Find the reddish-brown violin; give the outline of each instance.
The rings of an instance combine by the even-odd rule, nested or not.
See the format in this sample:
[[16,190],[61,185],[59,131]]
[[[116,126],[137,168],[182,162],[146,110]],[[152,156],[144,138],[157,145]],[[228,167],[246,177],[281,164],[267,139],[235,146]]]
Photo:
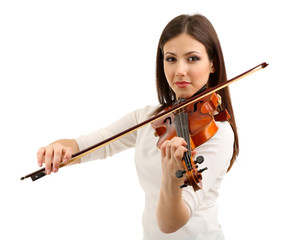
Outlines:
[[[232,79],[204,91],[186,100],[180,100],[170,108],[137,125],[123,131],[90,147],[72,155],[72,159],[66,164],[61,163],[60,168],[65,166],[110,143],[146,125],[152,123],[158,136],[160,137],[157,146],[160,147],[164,140],[170,139],[175,136],[183,137],[189,143],[187,155],[183,159],[184,170],[181,170],[176,173],[177,177],[181,177],[186,173],[187,179],[182,187],[188,186],[189,185],[193,187],[195,191],[202,187],[201,181],[202,177],[201,173],[206,169],[197,170],[197,164],[203,163],[203,157],[201,156],[194,161],[191,157],[191,151],[201,144],[209,140],[217,131],[217,127],[214,121],[226,120],[229,118],[228,113],[224,110],[220,109],[220,97],[214,93],[228,86],[232,83],[257,71],[269,65],[264,62]],[[46,175],[45,168],[42,168],[21,178],[23,180],[30,177],[34,181]]]
[[[181,188],[190,185],[196,191],[203,187],[201,181],[202,177],[201,173],[208,168],[199,169],[197,164],[201,164],[205,159],[201,156],[197,157],[195,162],[191,156],[191,152],[197,147],[210,139],[217,132],[218,128],[214,120],[227,121],[230,117],[227,111],[221,108],[221,98],[218,94],[214,93],[207,96],[194,103],[192,103],[161,118],[151,123],[155,130],[155,135],[160,137],[157,143],[158,149],[167,140],[171,140],[173,137],[178,136],[184,138],[187,143],[187,147],[188,151],[183,155],[183,165],[185,169],[176,172],[176,176],[180,179],[185,173],[187,177],[183,185],[180,186]],[[173,105],[177,105],[187,100],[184,99],[180,99]]]

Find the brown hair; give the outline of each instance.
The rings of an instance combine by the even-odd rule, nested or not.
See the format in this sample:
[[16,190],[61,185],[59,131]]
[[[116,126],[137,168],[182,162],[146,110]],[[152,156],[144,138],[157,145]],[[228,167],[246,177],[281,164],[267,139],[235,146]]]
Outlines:
[[[219,40],[216,32],[209,20],[201,15],[197,14],[195,15],[180,15],[169,22],[163,31],[160,38],[157,51],[156,66],[156,83],[159,102],[161,103],[161,107],[157,109],[155,113],[158,113],[172,104],[176,97],[174,92],[169,86],[168,82],[164,73],[163,60],[163,48],[166,42],[175,37],[183,33],[186,33],[190,35],[205,46],[210,61],[212,61],[215,68],[215,72],[210,74],[207,87],[213,87],[223,82],[227,82],[227,78],[223,54]],[[228,171],[230,170],[239,152],[239,146],[237,130],[233,110],[228,86],[218,92],[222,98],[222,107],[226,109],[230,113],[231,117],[229,121],[232,127],[234,134],[234,141],[233,154]]]

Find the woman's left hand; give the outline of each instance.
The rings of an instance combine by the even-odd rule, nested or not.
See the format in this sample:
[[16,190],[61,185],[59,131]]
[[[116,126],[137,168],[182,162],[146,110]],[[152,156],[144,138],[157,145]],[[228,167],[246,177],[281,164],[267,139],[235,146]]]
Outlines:
[[[166,140],[162,145],[160,149],[161,149],[162,174],[162,187],[171,188],[170,190],[174,190],[173,188],[175,187],[179,190],[179,186],[183,184],[185,179],[187,179],[185,177],[179,178],[176,177],[176,172],[179,170],[184,170],[183,162],[182,161],[184,153],[188,151],[186,147],[187,145],[186,141],[183,138],[179,137],[175,137],[170,140]],[[192,157],[194,157],[197,151],[193,151],[192,153]]]
[[[184,153],[188,151],[186,147],[187,145],[186,141],[180,137],[175,137],[170,140],[164,142],[161,147],[162,177],[161,185],[158,203],[157,208],[157,219],[158,225],[161,230],[166,233],[171,233],[176,231],[180,228],[185,225],[189,218],[190,214],[188,209],[182,197],[183,189],[179,187],[184,183],[186,176],[179,178],[176,177],[176,171],[185,169],[182,161]],[[195,150],[192,153],[193,157],[195,154]]]

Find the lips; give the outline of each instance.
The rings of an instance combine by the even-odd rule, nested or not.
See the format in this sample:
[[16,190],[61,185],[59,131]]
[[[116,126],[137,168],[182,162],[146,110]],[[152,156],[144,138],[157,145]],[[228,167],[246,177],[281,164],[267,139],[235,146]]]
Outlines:
[[180,88],[184,88],[190,85],[192,83],[185,81],[177,81],[175,84]]

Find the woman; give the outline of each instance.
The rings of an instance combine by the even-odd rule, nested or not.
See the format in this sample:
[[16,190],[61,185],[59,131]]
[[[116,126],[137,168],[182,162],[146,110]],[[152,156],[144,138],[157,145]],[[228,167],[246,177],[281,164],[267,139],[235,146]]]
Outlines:
[[[184,178],[177,178],[175,174],[177,170],[183,169],[182,160],[187,144],[183,138],[177,137],[163,143],[159,150],[156,145],[158,139],[154,137],[154,129],[150,124],[82,158],[79,162],[84,162],[95,159],[102,159],[131,147],[135,147],[135,160],[139,180],[145,192],[145,208],[143,216],[144,239],[148,240],[155,239],[224,239],[217,217],[218,208],[216,204],[217,191],[225,174],[232,166],[238,153],[238,143],[236,127],[228,87],[219,92],[223,101],[222,106],[227,109],[231,116],[230,122],[216,122],[219,129],[215,135],[208,141],[196,148],[192,155],[203,155],[205,160],[200,167],[208,167],[208,171],[203,172],[203,188],[195,192],[191,187],[179,188],[184,182]],[[61,162],[67,163],[73,153],[77,152],[118,133],[147,119],[173,104],[176,99],[191,97],[205,86],[211,87],[227,80],[223,56],[217,34],[209,21],[201,15],[181,15],[169,22],[162,34],[158,45],[156,73],[157,88],[160,105],[155,107],[149,106],[131,113],[125,116],[110,126],[77,139],[63,139],[55,142],[46,147],[40,148],[37,154],[37,158],[39,166],[45,163],[46,173],[57,172]]]

